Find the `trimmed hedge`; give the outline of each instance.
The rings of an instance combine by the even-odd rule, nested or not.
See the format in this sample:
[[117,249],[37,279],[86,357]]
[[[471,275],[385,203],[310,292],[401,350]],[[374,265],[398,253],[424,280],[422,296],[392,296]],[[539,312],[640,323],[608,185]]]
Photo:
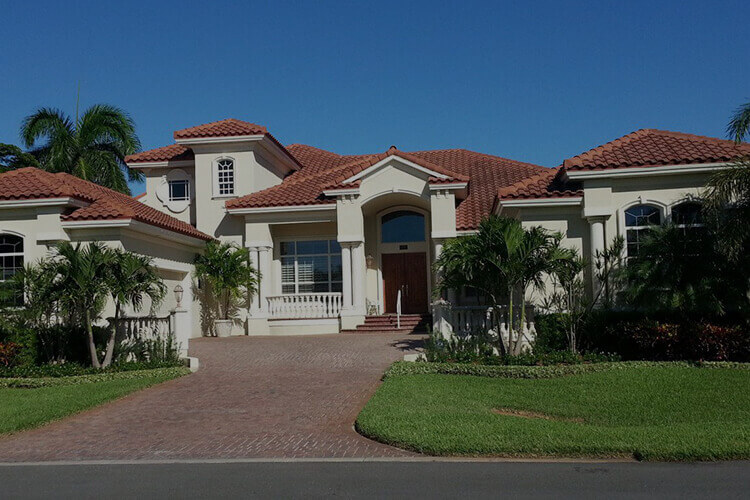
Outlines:
[[78,376],[92,375],[106,373],[113,373],[137,371],[179,367],[184,366],[184,363],[160,362],[124,362],[122,363],[116,363],[104,369],[98,369],[88,366],[84,366],[77,363],[71,363],[36,365],[4,366],[0,366],[0,381],[4,378],[54,378]]
[[531,379],[552,378],[564,376],[611,370],[620,370],[644,367],[665,366],[677,366],[750,370],[750,364],[733,362],[703,362],[699,363],[683,362],[665,362],[643,361],[590,363],[563,365],[537,366],[506,366],[453,363],[411,362],[398,361],[394,363],[384,374],[383,379],[394,376],[432,374],[465,375],[498,378]]
[[55,377],[25,378],[0,378],[0,388],[19,388],[32,389],[46,387],[69,385],[76,385],[101,382],[115,380],[134,379],[161,376],[176,377],[185,375],[191,373],[187,367],[170,367],[144,370],[132,370],[116,372],[100,372],[93,374],[75,376]]

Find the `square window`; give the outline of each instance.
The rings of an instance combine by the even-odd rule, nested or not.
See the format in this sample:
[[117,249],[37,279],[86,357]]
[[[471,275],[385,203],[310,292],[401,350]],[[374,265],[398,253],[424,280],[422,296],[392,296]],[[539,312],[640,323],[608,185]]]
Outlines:
[[169,181],[169,201],[184,201],[190,199],[190,195],[189,182],[186,180],[177,180],[173,181]]

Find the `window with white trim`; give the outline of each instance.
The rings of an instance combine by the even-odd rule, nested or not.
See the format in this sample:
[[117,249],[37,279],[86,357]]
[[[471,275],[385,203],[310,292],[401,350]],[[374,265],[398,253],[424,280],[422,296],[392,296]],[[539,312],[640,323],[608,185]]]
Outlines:
[[[24,267],[24,242],[22,237],[10,234],[0,234],[0,286],[4,286],[4,283],[10,279],[19,271]],[[23,301],[23,296],[19,293],[14,305],[22,305]]]
[[641,245],[653,227],[661,224],[661,212],[659,208],[652,205],[643,204],[632,206],[625,211],[627,258],[630,260],[638,257]]
[[341,248],[337,240],[302,240],[282,242],[280,247],[282,294],[326,292],[342,292],[342,273]]
[[190,189],[188,180],[173,180],[168,182],[169,192],[169,201],[185,201],[190,199]]
[[235,194],[235,171],[234,160],[226,158],[217,160],[216,165],[216,170],[217,194],[220,196],[230,196]]

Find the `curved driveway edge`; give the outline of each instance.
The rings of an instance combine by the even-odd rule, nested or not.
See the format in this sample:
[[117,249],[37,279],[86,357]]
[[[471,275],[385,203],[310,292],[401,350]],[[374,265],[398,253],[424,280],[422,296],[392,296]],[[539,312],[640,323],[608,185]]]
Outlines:
[[121,399],[36,429],[0,438],[0,462],[21,461],[170,459],[269,458],[311,458],[406,457],[414,454],[366,439],[354,431],[353,424],[358,413],[375,390],[385,369],[412,349],[419,337],[396,334],[341,334],[314,336],[204,338],[191,341],[190,355],[200,358],[201,369],[196,373],[131,394]]

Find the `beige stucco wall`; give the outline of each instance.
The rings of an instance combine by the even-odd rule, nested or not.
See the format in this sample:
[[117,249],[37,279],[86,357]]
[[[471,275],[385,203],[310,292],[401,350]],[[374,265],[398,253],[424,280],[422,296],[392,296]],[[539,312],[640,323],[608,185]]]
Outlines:
[[146,183],[146,190],[144,196],[137,200],[151,207],[164,212],[186,223],[196,225],[196,195],[195,172],[193,166],[178,166],[173,168],[182,170],[187,174],[187,178],[190,184],[191,198],[189,205],[185,210],[179,211],[170,209],[169,203],[159,199],[157,195],[157,190],[165,180],[171,168],[147,168],[142,170],[144,174]]

